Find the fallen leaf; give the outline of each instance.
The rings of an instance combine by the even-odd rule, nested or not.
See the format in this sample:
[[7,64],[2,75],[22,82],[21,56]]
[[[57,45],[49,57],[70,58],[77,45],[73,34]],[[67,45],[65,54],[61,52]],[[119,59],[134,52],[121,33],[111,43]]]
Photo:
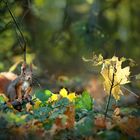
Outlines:
[[106,128],[106,119],[103,117],[99,117],[95,119],[94,123],[97,128],[102,129]]
[[123,132],[127,134],[136,138],[140,138],[140,132],[139,134],[140,124],[140,117],[128,116],[130,117],[125,117],[121,118],[117,117],[113,118],[115,119],[115,121],[121,130]]
[[[70,105],[70,107],[69,105],[64,113],[64,117],[63,115],[57,118],[56,117],[55,124],[57,128],[57,130],[67,129],[65,128],[69,129],[74,127],[75,121],[75,109],[74,105]],[[66,120],[63,120],[64,119]]]

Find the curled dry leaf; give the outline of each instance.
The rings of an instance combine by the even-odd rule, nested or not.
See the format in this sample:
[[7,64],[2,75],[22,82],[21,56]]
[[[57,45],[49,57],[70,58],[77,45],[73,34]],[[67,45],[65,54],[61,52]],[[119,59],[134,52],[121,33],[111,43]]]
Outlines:
[[117,107],[114,111],[114,115],[117,116],[121,115],[120,114],[120,108]]

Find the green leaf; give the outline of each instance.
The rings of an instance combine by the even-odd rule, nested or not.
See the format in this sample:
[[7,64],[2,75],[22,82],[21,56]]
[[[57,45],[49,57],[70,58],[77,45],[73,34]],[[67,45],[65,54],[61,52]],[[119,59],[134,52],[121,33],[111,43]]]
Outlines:
[[66,112],[66,107],[64,107],[62,108],[56,109],[50,116],[49,118],[51,119],[55,119],[60,115],[64,114],[65,110]]
[[0,115],[0,128],[1,130],[8,127],[8,122],[3,115]]
[[0,97],[0,102],[1,104],[5,102],[5,100],[3,96],[1,94]]
[[93,131],[93,125],[94,127],[93,123],[93,119],[89,118],[91,117],[87,117],[85,118],[84,118],[77,123],[75,129],[76,134],[82,136],[80,135],[85,136],[87,136],[92,135]]
[[65,112],[67,107],[68,107],[70,103],[68,99],[67,98],[63,98],[59,100],[53,105],[53,108],[54,110],[50,116],[50,119],[54,119],[58,117],[60,115],[64,114],[64,112]]
[[70,102],[69,101],[67,98],[63,98],[59,100],[54,104],[53,108],[64,106],[68,106]]
[[77,98],[76,97],[75,103],[76,109],[84,109],[91,110],[92,109],[93,101],[91,97],[88,92],[84,91],[82,94],[82,96],[81,96]]
[[51,97],[52,93],[51,91],[47,90],[43,91],[40,91],[35,94],[35,95],[39,100],[43,102],[48,101],[49,98]]
[[122,137],[121,139],[121,134],[120,133],[116,131],[111,131],[113,130],[109,131],[111,130],[107,130],[105,131],[101,131],[96,134],[98,135],[100,139],[107,140],[116,140],[125,139]]
[[84,117],[87,116],[88,112],[88,110],[86,109],[79,109],[81,110],[76,110],[76,114],[75,117],[76,121],[78,121]]
[[23,115],[23,116],[19,114],[15,114],[12,112],[7,112],[9,113],[5,114],[5,117],[9,124],[12,125],[20,125],[25,124],[26,117]]
[[53,124],[54,124],[54,121],[53,120],[49,120],[47,123],[43,123],[43,126],[46,130],[50,130],[51,129]]
[[47,106],[44,107],[41,107],[36,110],[34,110],[34,115],[33,113],[34,118],[35,118],[41,121],[42,122],[46,120],[47,117],[48,119],[49,115],[49,114],[52,110],[53,109]]

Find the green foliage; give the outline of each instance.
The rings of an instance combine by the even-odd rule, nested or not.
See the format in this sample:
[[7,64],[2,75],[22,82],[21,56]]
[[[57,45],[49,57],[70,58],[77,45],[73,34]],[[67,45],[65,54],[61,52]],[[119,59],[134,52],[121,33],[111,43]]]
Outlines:
[[25,116],[21,116],[20,114],[14,114],[13,112],[9,112],[5,114],[0,113],[0,119],[1,121],[0,126],[1,130],[3,127],[3,129],[12,127],[19,126],[25,124]]
[[67,98],[63,98],[61,99],[53,105],[53,108],[62,107],[60,106],[64,107],[63,106],[65,107],[69,105],[69,100]]
[[91,110],[93,106],[93,100],[87,91],[84,91],[81,96],[80,95],[77,99],[76,97],[75,104],[77,110],[82,109]]
[[40,91],[36,92],[35,96],[40,100],[43,102],[49,101],[48,100],[50,96],[51,98],[52,92],[48,90],[47,90],[43,91]]
[[75,128],[76,134],[82,136],[83,137],[87,136],[91,136],[93,133],[93,127],[94,129],[93,122],[93,118],[92,118],[89,116],[86,117],[82,119],[78,122],[77,123]]
[[2,96],[0,96],[0,104],[4,103],[5,101],[4,97]]
[[1,20],[0,23],[0,31],[3,31],[5,27],[5,22]]
[[119,132],[113,131],[102,131],[98,133],[98,134],[101,139],[108,140],[119,140],[124,138],[122,137],[121,139],[121,134]]
[[[91,97],[88,92],[84,91],[80,96],[76,95],[75,100],[71,101],[68,98],[64,97],[66,90],[63,88],[60,93],[63,95],[56,99],[58,100],[52,101],[50,100],[53,95],[54,95],[51,91],[47,90],[42,91],[38,91],[33,98],[35,104],[32,108],[31,112],[27,112],[26,110],[26,106],[23,106],[22,112],[15,112],[15,110],[14,109],[10,107],[6,112],[0,112],[0,129],[3,129],[7,131],[12,131],[9,133],[13,134],[13,130],[18,129],[22,131],[28,135],[28,137],[33,130],[34,132],[34,137],[38,131],[38,130],[42,132],[41,137],[45,134],[42,133],[49,133],[55,138],[59,137],[59,139],[71,137],[74,139],[81,139],[89,137],[92,137],[104,139],[114,140],[114,134],[115,136],[115,140],[119,140],[125,138],[123,137],[127,138],[129,137],[125,135],[120,133],[120,129],[118,127],[117,130],[113,128],[110,130],[104,128],[105,130],[101,129],[101,130],[97,132],[98,124],[102,125],[103,122],[99,119],[98,121],[96,120],[102,116],[103,115],[99,112],[94,111],[93,100]],[[139,117],[139,108],[121,108],[119,113],[131,120],[131,117],[128,116]],[[4,102],[4,99],[1,95],[0,101],[1,107]],[[5,135],[5,131],[2,131],[0,135],[0,137],[6,136]],[[137,123],[137,119],[139,118],[135,118],[133,121]],[[68,128],[70,127],[72,122],[73,123],[73,127]],[[54,134],[55,131],[62,132]],[[74,112],[71,110],[75,109],[75,111]],[[70,107],[74,106],[73,107],[75,108],[69,108]],[[124,121],[122,118],[122,122]],[[74,118],[71,117],[73,116]],[[116,118],[111,118],[114,119]],[[117,121],[116,119],[115,122]]]
[[[47,67],[51,72],[59,70],[63,70],[65,72],[72,72],[72,64],[76,71],[82,68],[83,72],[86,68],[81,61],[81,56],[86,55],[86,56],[90,55],[92,51],[98,52],[102,52],[106,57],[111,56],[115,52],[121,56],[130,57],[134,59],[139,63],[139,33],[139,20],[138,16],[140,1],[134,1],[130,2],[129,0],[121,1],[113,1],[81,0],[77,1],[71,0],[53,0],[53,4],[51,0],[35,0],[28,2],[28,0],[22,1],[17,1],[13,0],[9,1],[9,5],[17,20],[19,24],[28,43],[27,45],[29,53],[34,53],[36,62],[38,62],[43,69],[40,69],[42,75],[43,70]],[[15,32],[15,27],[11,18],[5,5],[1,2],[0,9],[1,7],[0,20],[0,33],[1,31],[0,40],[0,59],[4,64],[4,66],[8,67],[15,62],[15,58],[17,58],[22,52],[19,46],[19,42],[17,36]],[[5,61],[6,57],[9,61]],[[47,55],[41,55],[45,53]]]
[[51,119],[55,119],[60,115],[61,115],[66,111],[66,107],[70,104],[68,99],[67,98],[63,98],[61,99],[52,106],[53,110],[49,118]]

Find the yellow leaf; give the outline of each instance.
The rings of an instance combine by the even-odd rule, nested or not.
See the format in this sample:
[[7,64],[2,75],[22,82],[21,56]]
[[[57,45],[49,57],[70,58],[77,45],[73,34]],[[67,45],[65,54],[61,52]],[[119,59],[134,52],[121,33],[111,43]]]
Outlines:
[[67,97],[68,95],[68,91],[64,88],[60,90],[59,94],[63,97]]
[[110,59],[107,59],[105,60],[103,65],[102,68],[101,73],[104,79],[105,79],[104,86],[105,91],[109,94],[110,92],[111,87],[112,89],[112,91],[111,92],[113,96],[116,100],[119,100],[121,95],[123,95],[123,94],[120,88],[120,85],[123,85],[129,83],[130,67],[128,66],[124,68],[122,68],[122,64],[123,60],[119,60],[118,57],[114,56]]
[[35,103],[34,105],[34,109],[38,109],[40,107],[41,101],[38,99]]
[[[121,90],[120,89],[120,85],[119,84],[113,87],[111,92],[113,96],[116,100],[119,100],[121,95],[123,95]],[[108,95],[109,95],[111,86],[111,82],[106,80],[105,79],[104,86],[105,92],[106,90]]]
[[51,101],[57,101],[58,99],[58,95],[56,94],[52,94],[51,99]]
[[118,69],[116,73],[116,80],[118,83],[119,81],[121,85],[131,82],[128,80],[128,78],[130,74],[130,67],[128,67],[130,66],[126,67],[122,69]]
[[73,100],[77,97],[76,96],[74,92],[72,93],[68,93],[70,94],[66,97],[71,101],[75,101]]

